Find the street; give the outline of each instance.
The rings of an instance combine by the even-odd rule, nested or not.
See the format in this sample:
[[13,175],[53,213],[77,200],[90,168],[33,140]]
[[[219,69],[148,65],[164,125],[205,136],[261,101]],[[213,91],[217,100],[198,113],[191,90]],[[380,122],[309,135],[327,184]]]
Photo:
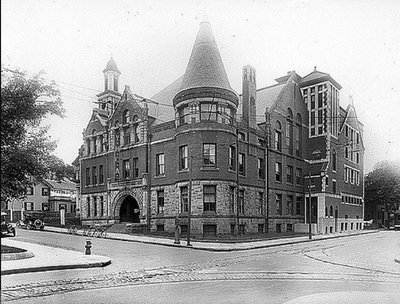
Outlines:
[[[370,300],[377,296],[384,303],[395,303],[390,299],[399,299],[400,284],[400,264],[393,260],[400,255],[400,233],[393,231],[384,231],[376,233],[246,251],[226,252],[214,252],[102,239],[93,239],[93,254],[99,254],[111,257],[112,264],[103,268],[56,271],[2,276],[2,301],[15,300],[11,303],[33,303],[40,299],[40,303],[188,303],[282,303],[299,297],[313,294],[346,292],[350,297],[361,292],[366,295],[371,292]],[[79,251],[83,251],[85,237],[19,229],[16,240],[36,243]]]

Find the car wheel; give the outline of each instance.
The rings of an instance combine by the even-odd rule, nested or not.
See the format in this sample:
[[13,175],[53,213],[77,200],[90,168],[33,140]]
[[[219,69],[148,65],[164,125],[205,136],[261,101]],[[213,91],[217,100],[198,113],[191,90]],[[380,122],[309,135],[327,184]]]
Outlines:
[[30,230],[34,228],[29,224],[26,226],[28,230]]

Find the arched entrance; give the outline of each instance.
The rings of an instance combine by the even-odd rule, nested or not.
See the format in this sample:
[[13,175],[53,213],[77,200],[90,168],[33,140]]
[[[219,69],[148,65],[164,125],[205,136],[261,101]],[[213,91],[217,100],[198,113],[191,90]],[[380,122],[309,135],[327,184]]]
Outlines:
[[124,199],[121,205],[120,210],[120,222],[140,223],[140,217],[139,219],[140,211],[139,206],[137,202],[132,196],[128,195]]

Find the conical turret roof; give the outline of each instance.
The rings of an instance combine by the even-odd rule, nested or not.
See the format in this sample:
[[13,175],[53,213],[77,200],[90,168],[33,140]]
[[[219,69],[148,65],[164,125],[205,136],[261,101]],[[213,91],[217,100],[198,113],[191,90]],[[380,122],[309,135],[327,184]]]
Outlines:
[[186,71],[181,86],[181,91],[191,88],[200,87],[217,87],[232,90],[214,37],[209,21],[203,21],[200,26]]

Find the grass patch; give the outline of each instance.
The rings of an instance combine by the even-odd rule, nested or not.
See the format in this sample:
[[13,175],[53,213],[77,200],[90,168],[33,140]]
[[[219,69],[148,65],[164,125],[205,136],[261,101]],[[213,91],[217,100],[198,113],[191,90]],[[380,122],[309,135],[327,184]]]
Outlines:
[[27,250],[15,247],[3,245],[1,245],[1,254],[6,253],[17,253],[26,252]]

